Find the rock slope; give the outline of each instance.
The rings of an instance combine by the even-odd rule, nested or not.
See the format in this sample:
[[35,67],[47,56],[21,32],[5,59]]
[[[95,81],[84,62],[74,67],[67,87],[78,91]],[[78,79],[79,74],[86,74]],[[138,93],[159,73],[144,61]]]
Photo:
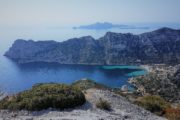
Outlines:
[[180,90],[180,65],[179,65],[175,68],[177,68],[176,72],[174,74],[172,79],[173,83],[177,85]]
[[180,63],[180,30],[176,30],[168,28],[162,28],[151,32],[145,33],[139,35],[135,35],[128,33],[124,34],[118,33],[107,32],[106,35],[96,40],[90,36],[83,37],[79,38],[74,38],[63,42],[47,41],[40,41],[36,42],[31,40],[27,41],[23,40],[16,40],[12,46],[4,55],[15,60],[19,63],[40,62],[55,62],[63,64],[98,64],[100,65],[105,64],[109,65],[132,64],[142,64],[159,63],[172,64],[176,64]]
[[[128,102],[126,99],[107,90],[90,89],[86,91],[86,95],[87,103],[83,106],[79,107],[75,109],[70,109],[62,111],[52,110],[46,110],[37,112],[19,111],[12,112],[4,110],[0,110],[0,118],[4,119],[2,118],[17,120],[21,119],[24,120],[26,119],[31,120],[41,120],[39,119],[48,120],[52,119],[55,120],[167,120],[164,118],[162,118],[155,115],[139,107]],[[100,97],[106,100],[111,103],[112,109],[111,111],[104,111],[96,108],[95,104]]]
[[[160,96],[167,101],[172,103],[176,103],[179,104],[180,102],[180,65],[172,66],[161,64],[155,65],[148,65],[148,74],[141,76],[134,77],[129,79],[129,82],[137,88],[137,92],[141,94],[142,95],[150,94],[152,95],[156,95]],[[143,66],[146,68],[147,68],[147,66]],[[172,94],[169,94],[170,93]]]

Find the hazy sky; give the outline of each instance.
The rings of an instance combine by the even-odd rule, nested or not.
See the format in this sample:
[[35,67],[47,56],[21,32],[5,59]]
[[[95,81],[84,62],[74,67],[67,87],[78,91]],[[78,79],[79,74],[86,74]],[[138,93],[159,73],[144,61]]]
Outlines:
[[132,23],[137,22],[135,23],[148,22],[180,22],[180,0],[0,0],[0,26],[9,26],[7,27],[16,26],[45,26],[50,27],[66,25],[87,24],[97,22],[97,21],[101,22],[106,21],[116,23]]

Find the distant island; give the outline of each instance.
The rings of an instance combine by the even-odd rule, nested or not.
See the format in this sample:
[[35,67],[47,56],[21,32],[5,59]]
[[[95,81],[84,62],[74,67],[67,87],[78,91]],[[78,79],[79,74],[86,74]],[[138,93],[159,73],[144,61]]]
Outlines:
[[73,27],[73,29],[88,29],[97,30],[110,29],[114,28],[123,29],[150,29],[147,27],[141,27],[129,25],[114,24],[107,22],[102,22],[104,23],[98,22],[93,24],[88,25],[84,25],[77,27]]
[[180,64],[180,30],[178,30],[167,28],[162,28],[157,30],[137,35],[134,35],[130,33],[124,33],[126,34],[119,33],[107,32],[106,35],[98,39],[94,39],[93,37],[89,36],[78,38],[73,38],[63,42],[47,41],[38,41],[36,42],[32,40],[27,41],[22,39],[16,40],[12,46],[4,55],[14,60],[19,63],[42,62],[53,62],[63,64],[76,64],[99,65],[120,65],[151,64]]

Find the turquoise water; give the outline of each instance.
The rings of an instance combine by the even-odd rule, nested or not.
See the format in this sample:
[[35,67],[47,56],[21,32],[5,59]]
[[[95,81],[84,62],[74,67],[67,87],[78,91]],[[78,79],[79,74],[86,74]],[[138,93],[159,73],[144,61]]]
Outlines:
[[145,70],[139,70],[141,71],[137,71],[126,74],[127,76],[134,77],[147,74],[147,71]]
[[123,66],[102,66],[103,69],[110,69],[108,70],[117,69],[141,69],[141,67],[139,66],[125,66],[121,65]]
[[[135,77],[147,74],[149,72],[140,66],[125,66],[121,65],[123,66],[102,66],[102,69],[109,71],[113,71],[114,72],[120,70],[118,71],[122,70],[127,72],[124,73],[124,76],[129,77],[127,78],[131,77]],[[135,89],[133,86],[128,83],[125,84],[128,85],[128,91],[134,91]]]
[[126,76],[133,77],[147,74],[147,71],[143,68],[140,66],[102,66],[102,68],[108,70],[112,70],[123,69],[134,70],[134,71],[127,73]]

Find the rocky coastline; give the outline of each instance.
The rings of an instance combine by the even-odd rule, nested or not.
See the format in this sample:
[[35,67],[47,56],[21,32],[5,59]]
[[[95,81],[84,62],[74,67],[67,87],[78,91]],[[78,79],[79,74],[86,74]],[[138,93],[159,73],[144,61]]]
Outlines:
[[15,41],[11,48],[4,54],[7,57],[14,60],[18,63],[43,62],[53,62],[63,64],[75,64],[98,65],[131,65],[154,64],[180,64],[180,30],[178,30],[167,28],[162,28],[157,30],[137,35],[134,35],[130,33],[124,33],[126,34],[119,33],[107,32],[106,35],[98,39],[95,39],[90,36],[87,36],[79,38],[73,38],[63,42],[47,41],[38,41],[36,42],[32,40],[28,40],[28,41],[20,39]]
[[[180,86],[175,82],[179,82],[179,72],[177,75],[177,71],[179,71],[180,69],[179,65],[171,66],[172,65],[159,64],[156,64],[152,65],[145,65],[141,66],[144,67],[148,72],[148,74],[146,75],[135,77],[129,79],[129,83],[136,87],[137,88],[136,92],[140,93],[143,96],[148,94],[155,95],[159,95],[161,96],[168,101],[173,103],[177,103],[180,104],[180,97],[179,99],[180,93]],[[168,93],[171,92],[171,94]]]

